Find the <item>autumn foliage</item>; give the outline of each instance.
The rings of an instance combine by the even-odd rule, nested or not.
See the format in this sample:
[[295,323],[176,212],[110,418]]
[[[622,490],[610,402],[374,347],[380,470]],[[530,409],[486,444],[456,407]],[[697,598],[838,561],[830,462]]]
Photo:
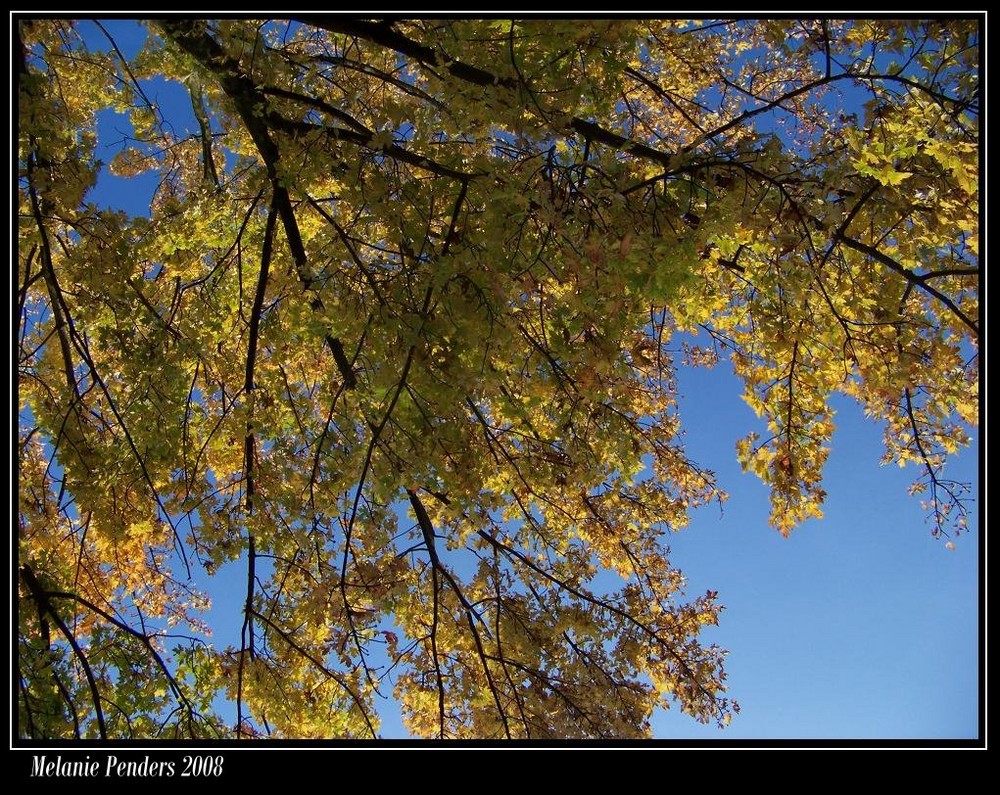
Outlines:
[[[783,534],[822,511],[822,473],[834,427],[829,397],[846,393],[885,425],[885,460],[911,463],[935,533],[962,532],[968,492],[943,469],[978,420],[979,260],[979,30],[977,20],[839,21],[487,20],[380,21],[321,15],[290,20],[152,20],[134,58],[95,23],[16,19],[19,155],[17,294],[19,399],[18,732],[22,738],[377,737],[380,698],[396,697],[411,733],[432,738],[643,737],[656,707],[674,704],[700,721],[727,723],[738,705],[727,697],[722,650],[698,638],[720,616],[714,593],[687,596],[664,542],[698,506],[725,498],[713,475],[688,458],[680,440],[675,369],[730,360],[768,431],[738,440],[738,459],[770,487],[773,526]],[[217,646],[202,623],[212,583],[235,572],[245,602],[237,645]],[[89,202],[103,168],[123,178],[157,177],[149,212],[129,214]],[[110,111],[127,114],[133,132],[108,165],[96,160],[97,121]],[[149,88],[171,83],[188,92],[195,125],[175,124]]]

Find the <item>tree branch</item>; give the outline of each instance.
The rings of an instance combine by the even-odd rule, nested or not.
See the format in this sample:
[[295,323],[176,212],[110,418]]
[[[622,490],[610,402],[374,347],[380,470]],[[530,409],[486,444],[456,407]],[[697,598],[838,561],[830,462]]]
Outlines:
[[864,254],[879,262],[901,276],[908,282],[932,296],[942,303],[972,331],[973,336],[978,338],[979,334],[978,324],[958,307],[953,300],[926,282],[929,275],[917,274],[907,269],[886,254],[871,246],[854,239],[841,232],[837,238],[847,247]]
[[107,740],[107,730],[97,683],[87,657],[69,628],[58,614],[49,600],[49,594],[42,588],[29,564],[23,564],[20,569],[22,577],[38,607],[40,613],[46,613],[51,616],[53,620],[71,647],[77,659],[84,671],[90,690],[101,740]]
[[427,513],[418,495],[408,487],[406,491],[422,532],[431,562],[433,568],[439,571],[445,577],[462,606],[473,637],[486,679],[508,740],[512,737],[506,713],[501,703],[499,693],[488,664],[486,654],[479,631],[476,626],[474,618],[485,624],[485,622],[468,601],[459,585],[449,570],[442,565],[436,550],[434,529]]

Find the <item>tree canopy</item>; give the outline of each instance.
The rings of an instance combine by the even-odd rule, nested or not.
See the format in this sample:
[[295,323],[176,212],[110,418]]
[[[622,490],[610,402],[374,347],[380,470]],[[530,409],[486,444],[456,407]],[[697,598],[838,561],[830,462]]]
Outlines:
[[[691,597],[667,555],[667,540],[697,507],[726,497],[713,475],[684,453],[675,381],[677,369],[729,359],[768,430],[736,441],[738,460],[771,488],[771,524],[783,534],[822,511],[822,471],[834,428],[830,396],[847,394],[885,428],[885,461],[911,465],[935,535],[963,532],[969,492],[943,469],[978,421],[979,259],[979,25],[978,20],[368,20],[329,15],[290,19],[155,20],[134,58],[109,34],[84,36],[71,20],[15,20],[18,92],[17,359],[19,382],[18,735],[24,738],[377,737],[379,698],[394,695],[413,734],[432,738],[643,737],[655,708],[674,704],[700,721],[726,723],[738,706],[727,694],[722,650],[698,637],[720,614],[714,591]],[[245,602],[238,645],[216,648],[203,625],[209,584],[238,565]],[[87,197],[105,170],[124,178],[155,174],[158,186],[145,214],[98,206]],[[133,132],[109,165],[97,160],[97,123],[109,112],[127,113]],[[184,86],[197,124],[186,130],[150,98],[152,84]]]

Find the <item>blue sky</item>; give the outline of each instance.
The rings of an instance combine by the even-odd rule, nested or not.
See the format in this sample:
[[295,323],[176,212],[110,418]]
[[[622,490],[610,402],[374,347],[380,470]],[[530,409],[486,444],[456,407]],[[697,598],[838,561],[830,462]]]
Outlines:
[[[739,382],[717,367],[717,372],[685,371],[679,375],[690,455],[715,471],[732,495],[723,512],[705,510],[672,541],[673,561],[687,575],[692,593],[712,587],[727,608],[712,638],[728,650],[729,686],[744,710],[723,734],[673,713],[657,723],[657,734],[670,737],[781,738],[972,738],[978,731],[978,648],[979,538],[976,529],[957,540],[954,552],[932,537],[918,501],[907,494],[915,469],[880,465],[881,433],[851,400],[839,399],[833,448],[826,470],[827,505],[824,519],[806,522],[786,539],[767,527],[767,490],[754,478],[739,471],[732,445],[755,418],[739,397]],[[952,476],[979,484],[976,445],[952,462]]]
[[[709,628],[706,639],[727,648],[730,693],[743,708],[727,730],[701,725],[674,709],[656,717],[656,737],[717,740],[856,739],[965,739],[977,737],[979,712],[979,530],[975,515],[953,551],[931,536],[918,500],[906,493],[917,472],[914,467],[881,466],[881,429],[862,417],[860,409],[848,399],[838,400],[833,450],[826,468],[827,516],[807,522],[786,540],[768,526],[768,490],[752,476],[743,474],[735,459],[735,441],[756,425],[755,415],[740,398],[741,387],[724,360],[713,370],[682,370],[678,375],[689,456],[714,471],[731,496],[721,513],[715,506],[697,512],[690,526],[671,538],[672,560],[688,577],[690,595],[716,589],[725,608],[719,628]],[[147,176],[148,185],[104,175],[89,199],[139,213],[156,180]],[[168,112],[178,130],[196,128],[186,93],[155,83],[146,92]],[[978,500],[978,433],[972,445],[951,462],[949,476],[972,482]],[[234,637],[218,639],[237,643],[242,604],[238,594],[218,604],[215,614],[227,612]],[[128,129],[128,122],[107,117],[101,125],[100,144],[115,144]],[[107,26],[127,52],[134,41],[134,26],[118,21]],[[405,734],[391,707],[386,709],[383,736],[398,737]],[[90,40],[103,47],[100,33]],[[99,155],[110,162],[112,150]]]

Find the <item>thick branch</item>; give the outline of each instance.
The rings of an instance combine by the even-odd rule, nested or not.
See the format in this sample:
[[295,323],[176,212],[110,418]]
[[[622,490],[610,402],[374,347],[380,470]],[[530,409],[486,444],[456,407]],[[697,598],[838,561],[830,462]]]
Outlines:
[[872,246],[849,237],[841,232],[838,239],[847,247],[871,257],[901,276],[908,282],[932,296],[942,303],[971,330],[973,336],[978,338],[979,334],[978,323],[961,310],[953,300],[926,282],[928,277],[934,274],[917,274],[907,269],[890,257]]
[[59,286],[53,265],[50,242],[41,209],[41,204],[35,188],[34,177],[37,168],[36,156],[33,151],[28,159],[27,167],[29,195],[34,219],[38,230],[40,242],[40,258],[42,271],[49,296],[56,330],[62,356],[64,372],[68,387],[75,397],[74,408],[80,399],[78,384],[75,375],[68,334],[68,320],[62,309],[62,292]]
[[[252,515],[254,507],[254,487],[253,470],[255,454],[255,436],[253,422],[253,398],[255,365],[260,326],[273,248],[273,238],[277,212],[275,196],[266,220],[257,285],[249,323],[248,351],[246,363],[244,389],[248,401],[250,414],[247,423],[244,446],[244,474],[246,485],[246,507],[248,515]],[[252,659],[255,653],[253,600],[255,581],[256,550],[254,535],[250,533],[248,539],[247,585],[241,639],[240,657],[237,674],[237,733],[242,732],[242,691],[245,656],[248,651]]]
[[[472,84],[485,87],[499,86],[517,92],[520,82],[510,77],[500,77],[480,68],[455,60],[446,61],[431,48],[405,36],[394,29],[391,22],[365,22],[341,17],[305,15],[295,18],[300,21],[328,31],[358,37],[387,48],[416,61],[428,67],[442,69],[454,77]],[[585,139],[599,142],[618,150],[625,151],[669,167],[673,156],[645,144],[628,139],[610,131],[593,122],[573,116],[568,122],[567,126]]]
[[306,135],[314,133],[322,133],[335,140],[348,142],[366,149],[379,156],[389,158],[427,171],[436,175],[463,181],[482,175],[459,171],[437,162],[421,154],[409,151],[396,144],[387,144],[376,146],[373,142],[374,135],[344,128],[289,119],[276,112],[272,112],[267,115],[267,123],[272,127],[283,131],[291,135]]
[[492,695],[507,738],[512,738],[506,713],[500,700],[499,694],[487,661],[487,655],[474,619],[477,619],[485,624],[482,618],[468,601],[459,585],[449,570],[442,565],[436,550],[434,529],[424,506],[416,493],[412,489],[407,489],[407,494],[413,508],[427,548],[433,570],[440,571],[448,582],[462,606],[473,637],[488,685]]
[[519,84],[513,78],[501,78],[479,68],[459,61],[451,60],[445,63],[432,48],[423,45],[401,34],[393,28],[392,21],[369,22],[338,16],[314,15],[304,15],[294,18],[299,21],[328,31],[358,37],[400,53],[429,67],[442,68],[454,77],[473,84],[483,86],[501,86],[515,90]]
[[74,593],[61,591],[45,591],[44,596],[48,598],[61,598],[70,599],[85,607],[103,618],[120,630],[140,641],[165,676],[172,692],[183,705],[190,715],[196,714],[194,706],[184,693],[175,677],[170,671],[160,653],[155,649],[149,636],[127,625],[87,599]]
[[328,334],[325,339],[333,354],[337,367],[341,374],[346,388],[351,389],[356,388],[357,380],[350,361],[348,360],[342,344],[339,339]]
[[189,88],[193,112],[199,125],[202,149],[203,171],[203,180],[218,189],[220,183],[214,160],[211,124],[203,103],[203,93],[200,81],[192,79]]
[[79,645],[74,635],[52,606],[47,594],[38,581],[30,565],[24,564],[20,570],[22,577],[38,607],[39,614],[49,614],[71,647],[87,678],[101,739],[107,740],[107,731],[97,683],[86,655]]
[[510,559],[519,561],[531,570],[560,588],[592,605],[596,608],[606,610],[634,626],[661,646],[676,662],[680,668],[700,692],[711,702],[715,703],[715,696],[702,685],[686,659],[653,628],[634,616],[611,603],[601,600],[585,590],[576,587],[542,568],[521,552],[513,548],[486,531],[476,530],[478,536]]
[[337,683],[342,689],[346,691],[360,711],[373,738],[378,735],[364,702],[347,681],[330,669],[319,659],[297,643],[290,633],[280,628],[268,617],[254,610],[254,615],[279,636],[293,649],[328,678]]
[[161,20],[160,24],[166,34],[205,68],[216,75],[223,90],[233,103],[244,125],[251,136],[266,167],[273,186],[274,202],[282,221],[297,270],[308,288],[312,286],[312,279],[306,270],[307,259],[302,239],[287,190],[281,183],[278,170],[279,150],[260,111],[267,103],[250,78],[242,73],[239,66],[207,32],[198,32],[198,21]]

